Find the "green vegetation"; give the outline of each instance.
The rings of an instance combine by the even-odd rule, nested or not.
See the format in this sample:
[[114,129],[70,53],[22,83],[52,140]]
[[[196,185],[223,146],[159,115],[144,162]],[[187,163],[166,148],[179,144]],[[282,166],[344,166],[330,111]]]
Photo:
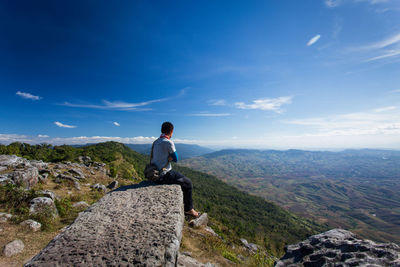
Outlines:
[[295,213],[302,216],[313,218],[321,222],[327,222],[334,227],[339,226],[357,233],[366,238],[386,242],[400,242],[400,182],[399,178],[400,170],[400,152],[385,150],[348,150],[341,152],[318,152],[294,150],[282,151],[269,150],[265,151],[253,150],[223,150],[200,157],[184,160],[182,164],[191,168],[214,175],[239,189],[277,203]]
[[193,183],[193,196],[195,207],[209,214],[213,220],[216,220],[217,231],[221,236],[234,242],[240,244],[239,238],[245,238],[264,247],[274,255],[279,255],[283,253],[284,245],[300,241],[311,235],[326,229],[326,228],[311,221],[298,217],[274,204],[266,201],[260,197],[252,196],[233,187],[210,175],[206,174],[181,166],[174,166],[174,169],[189,177]]

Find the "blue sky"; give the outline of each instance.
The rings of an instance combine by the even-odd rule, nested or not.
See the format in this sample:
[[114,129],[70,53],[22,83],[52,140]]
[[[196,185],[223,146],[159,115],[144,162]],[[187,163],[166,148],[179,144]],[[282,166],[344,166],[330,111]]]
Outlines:
[[76,144],[113,140],[128,143],[148,143],[158,136],[162,121],[172,121],[175,126],[174,141],[211,146],[224,147],[325,149],[330,148],[400,148],[400,0],[281,0],[277,1],[15,1],[0,1],[0,91],[0,143],[22,141],[31,143]]

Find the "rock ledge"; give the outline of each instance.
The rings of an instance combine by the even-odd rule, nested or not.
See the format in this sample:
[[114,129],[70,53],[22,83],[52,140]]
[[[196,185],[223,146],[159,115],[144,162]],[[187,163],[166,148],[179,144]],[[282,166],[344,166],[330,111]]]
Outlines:
[[363,240],[357,239],[355,234],[342,229],[334,229],[324,233],[312,236],[304,241],[294,245],[290,245],[285,248],[286,254],[274,265],[278,267],[287,266],[365,266],[400,266],[400,247],[393,243],[378,244],[369,240]]
[[46,248],[28,262],[25,266],[175,266],[180,245],[184,218],[183,209],[183,195],[181,189],[178,185],[155,185],[148,182],[143,182],[137,185],[121,187],[109,193],[96,203],[80,214],[73,224],[51,241]]

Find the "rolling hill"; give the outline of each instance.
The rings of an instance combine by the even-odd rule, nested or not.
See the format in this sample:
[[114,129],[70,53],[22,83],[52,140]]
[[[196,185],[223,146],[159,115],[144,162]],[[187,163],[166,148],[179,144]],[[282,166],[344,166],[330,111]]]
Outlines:
[[355,232],[364,237],[379,241],[387,241],[400,242],[400,180],[400,152],[387,150],[367,150],[347,150],[340,152],[319,152],[295,150],[282,151],[270,150],[263,151],[257,150],[222,150],[199,157],[184,160],[181,164],[215,176],[239,189],[274,202],[299,215],[315,218],[320,222],[327,223],[335,227],[342,227]]

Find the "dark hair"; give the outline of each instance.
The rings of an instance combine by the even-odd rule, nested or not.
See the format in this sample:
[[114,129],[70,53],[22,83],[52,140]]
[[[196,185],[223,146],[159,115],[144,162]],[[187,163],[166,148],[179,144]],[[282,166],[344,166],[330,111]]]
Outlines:
[[172,123],[170,122],[165,122],[162,124],[161,131],[162,133],[167,134],[171,133],[173,131],[174,127]]

